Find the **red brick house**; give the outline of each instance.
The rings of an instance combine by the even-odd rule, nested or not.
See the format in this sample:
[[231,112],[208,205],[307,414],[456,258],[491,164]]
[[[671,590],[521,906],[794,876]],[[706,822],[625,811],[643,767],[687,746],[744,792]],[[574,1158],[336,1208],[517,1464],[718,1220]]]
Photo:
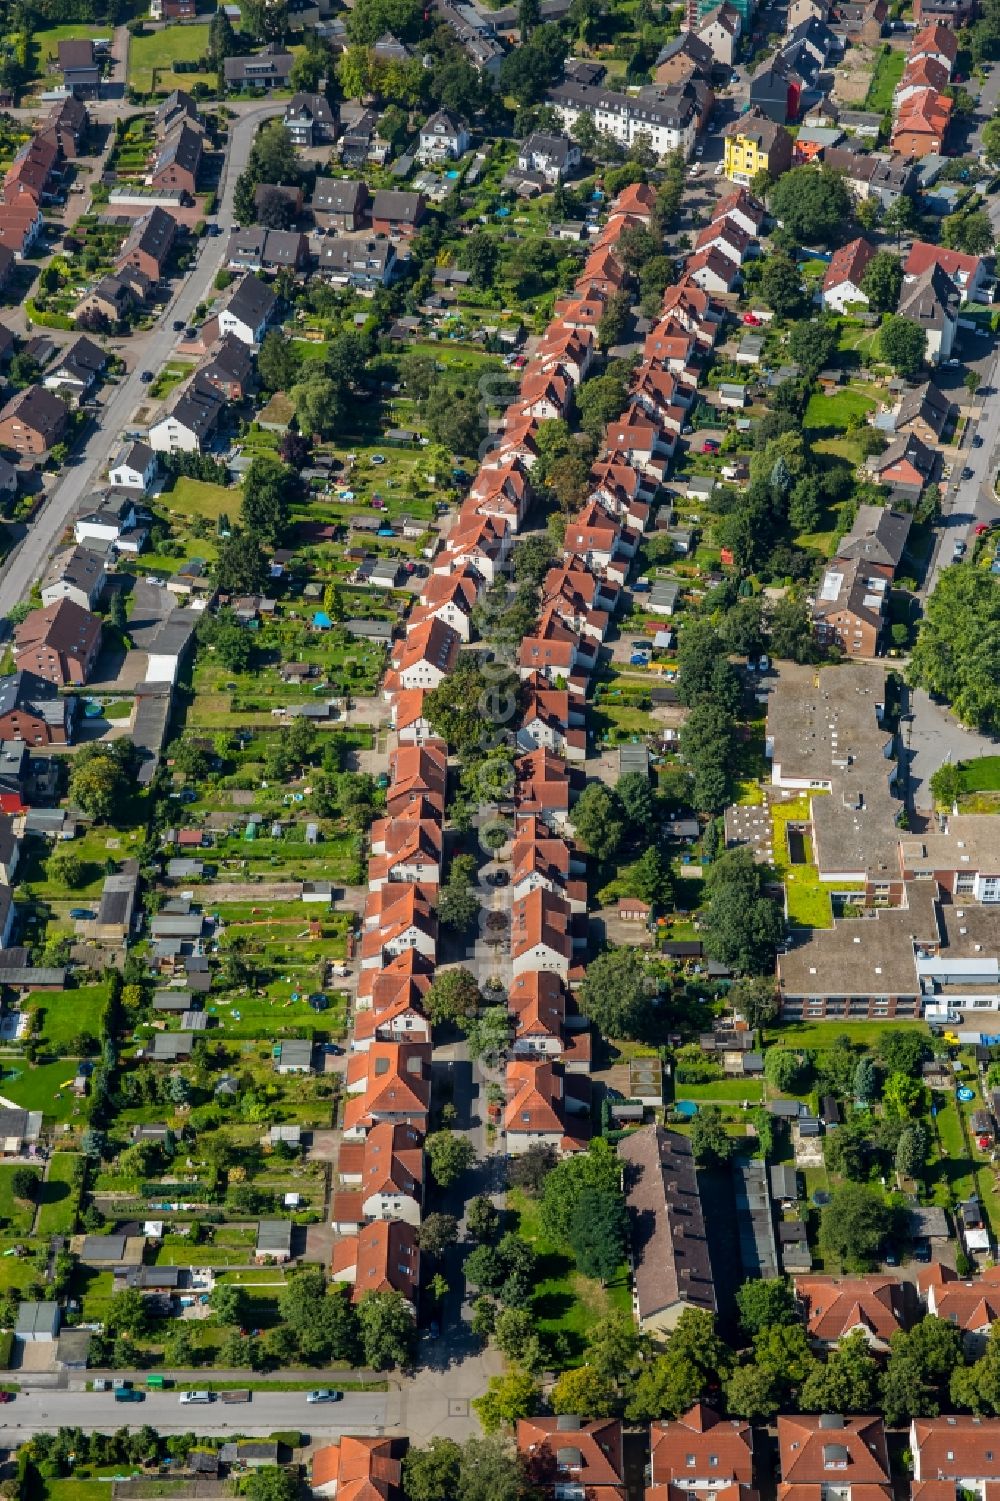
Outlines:
[[14,641],[14,657],[18,669],[27,669],[57,686],[82,685],[87,683],[100,650],[101,640],[101,622],[97,617],[67,597],[55,603],[32,611],[16,629]]

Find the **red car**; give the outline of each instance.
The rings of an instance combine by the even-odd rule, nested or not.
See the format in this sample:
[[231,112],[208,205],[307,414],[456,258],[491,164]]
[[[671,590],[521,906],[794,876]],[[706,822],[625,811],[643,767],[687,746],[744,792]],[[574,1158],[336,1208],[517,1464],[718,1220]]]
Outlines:
[[762,320],[757,317],[751,312],[748,312],[743,315],[742,320],[743,324],[748,326],[755,327],[761,326]]
[[708,439],[703,442],[700,451],[704,454],[709,454],[716,453],[720,447],[716,440]]
[[977,536],[981,536],[987,533],[990,529],[988,523],[980,523],[975,526],[974,533]]

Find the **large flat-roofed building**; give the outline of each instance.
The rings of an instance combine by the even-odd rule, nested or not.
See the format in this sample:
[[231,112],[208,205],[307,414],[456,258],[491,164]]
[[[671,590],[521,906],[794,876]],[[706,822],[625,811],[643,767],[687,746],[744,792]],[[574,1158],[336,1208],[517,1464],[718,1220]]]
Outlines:
[[870,910],[866,917],[837,921],[831,929],[807,932],[777,959],[782,1015],[790,1018],[858,1020],[920,1017],[942,1023],[959,1020],[964,1012],[1000,1012],[1000,903],[980,904],[959,898],[933,880],[917,879],[904,884],[900,906]]
[[810,796],[813,849],[820,878],[834,889],[841,883],[853,888],[862,882],[869,897],[887,901],[900,901],[902,881],[899,869],[897,820],[901,805],[893,794],[896,774],[894,733],[885,724],[887,680],[885,668],[875,664],[853,663],[817,669],[784,664],[768,702],[766,751],[772,766],[771,783],[778,788],[804,791]]
[[920,833],[901,835],[899,842],[899,859],[901,874],[907,881],[931,878],[957,899],[984,904],[1000,903],[1000,818],[990,814],[951,814],[939,816],[934,827]]

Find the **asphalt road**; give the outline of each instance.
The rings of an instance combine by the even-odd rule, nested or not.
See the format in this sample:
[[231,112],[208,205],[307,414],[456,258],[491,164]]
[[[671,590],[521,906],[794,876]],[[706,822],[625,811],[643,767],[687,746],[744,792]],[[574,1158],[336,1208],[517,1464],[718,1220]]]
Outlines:
[[142,1403],[118,1403],[111,1394],[69,1390],[20,1391],[13,1403],[4,1408],[0,1426],[7,1444],[15,1444],[32,1434],[52,1431],[61,1426],[79,1426],[88,1431],[113,1432],[124,1425],[134,1429],[148,1423],[164,1434],[194,1431],[207,1436],[262,1435],[295,1429],[320,1437],[351,1433],[363,1436],[381,1433],[398,1422],[398,1393],[345,1393],[340,1403],[307,1405],[305,1392],[254,1391],[251,1403],[227,1406],[217,1399],[209,1405],[181,1404],[177,1393],[148,1393]]
[[[122,430],[127,426],[146,389],[140,378],[143,368],[156,372],[168,361],[178,338],[171,325],[177,319],[189,324],[199,303],[207,299],[228,246],[228,234],[203,238],[193,270],[178,287],[169,305],[164,308],[156,326],[145,338],[126,345],[123,353],[132,368],[119,386],[107,386],[107,403],[98,410],[97,421],[50,493],[21,542],[6,559],[0,581],[0,617],[6,617],[40,575],[78,504],[95,487],[101,468],[112,458]],[[237,179],[245,166],[259,124],[283,109],[281,105],[265,104],[248,111],[232,124],[220,188],[218,220],[227,230],[232,223],[233,195]]]

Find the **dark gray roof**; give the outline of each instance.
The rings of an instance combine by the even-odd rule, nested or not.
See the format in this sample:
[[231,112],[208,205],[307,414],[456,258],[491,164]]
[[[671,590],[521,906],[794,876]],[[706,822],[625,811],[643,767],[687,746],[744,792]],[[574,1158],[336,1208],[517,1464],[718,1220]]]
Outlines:
[[29,671],[20,670],[0,678],[0,717],[18,709],[29,711],[47,723],[60,724],[64,722],[66,711],[65,701],[60,698],[55,685]]
[[201,441],[213,432],[220,419],[225,404],[225,398],[211,386],[195,377],[180,393],[169,414],[175,422],[193,432]]
[[113,467],[126,466],[140,473],[144,473],[151,463],[155,462],[155,453],[145,442],[137,441],[130,444],[121,454]]
[[124,1257],[127,1237],[123,1234],[100,1235],[90,1234],[85,1236],[81,1252],[82,1261],[121,1262]]
[[336,124],[336,115],[324,95],[316,93],[298,93],[289,100],[285,108],[285,123],[306,119],[331,127]]
[[[839,545],[837,556],[848,559],[857,558],[897,569],[901,561],[912,523],[912,514],[862,504],[858,509],[852,529]],[[906,444],[921,441],[911,434],[900,439],[887,452],[902,445],[900,455],[906,452]]]
[[0,421],[16,415],[20,423],[38,432],[47,446],[53,446],[65,428],[69,409],[60,398],[40,385],[32,385],[14,394],[0,411]]
[[384,220],[405,223],[415,223],[423,209],[424,201],[421,194],[407,191],[380,189],[374,195],[371,212],[373,220]]
[[[153,256],[162,269],[176,236],[176,224],[174,218],[159,206],[155,204],[151,211],[136,221],[117,258],[119,264],[134,253],[141,252]],[[193,130],[190,134],[194,135],[200,144],[200,137]]]
[[271,1219],[259,1221],[256,1246],[258,1250],[263,1252],[290,1251],[292,1232],[292,1221]]
[[254,330],[269,319],[277,302],[276,294],[266,284],[253,274],[248,274],[240,281],[227,305],[227,312]]
[[239,84],[257,79],[266,82],[287,79],[294,63],[293,55],[283,51],[273,43],[257,54],[226,58],[224,62],[224,75],[227,83]]
[[549,90],[546,102],[556,107],[564,106],[591,114],[601,113],[622,115],[641,127],[642,124],[677,127],[689,124],[697,109],[697,96],[690,84],[661,88],[649,87],[637,98],[620,92],[570,81],[555,86]]
[[619,1143],[618,1151],[623,1163],[637,1306],[640,1319],[646,1319],[681,1302],[715,1312],[716,1298],[697,1172],[688,1138],[653,1124],[632,1133]]
[[313,209],[324,213],[349,214],[360,213],[367,203],[369,196],[367,186],[363,181],[351,179],[337,179],[326,177],[316,177],[312,200]]

